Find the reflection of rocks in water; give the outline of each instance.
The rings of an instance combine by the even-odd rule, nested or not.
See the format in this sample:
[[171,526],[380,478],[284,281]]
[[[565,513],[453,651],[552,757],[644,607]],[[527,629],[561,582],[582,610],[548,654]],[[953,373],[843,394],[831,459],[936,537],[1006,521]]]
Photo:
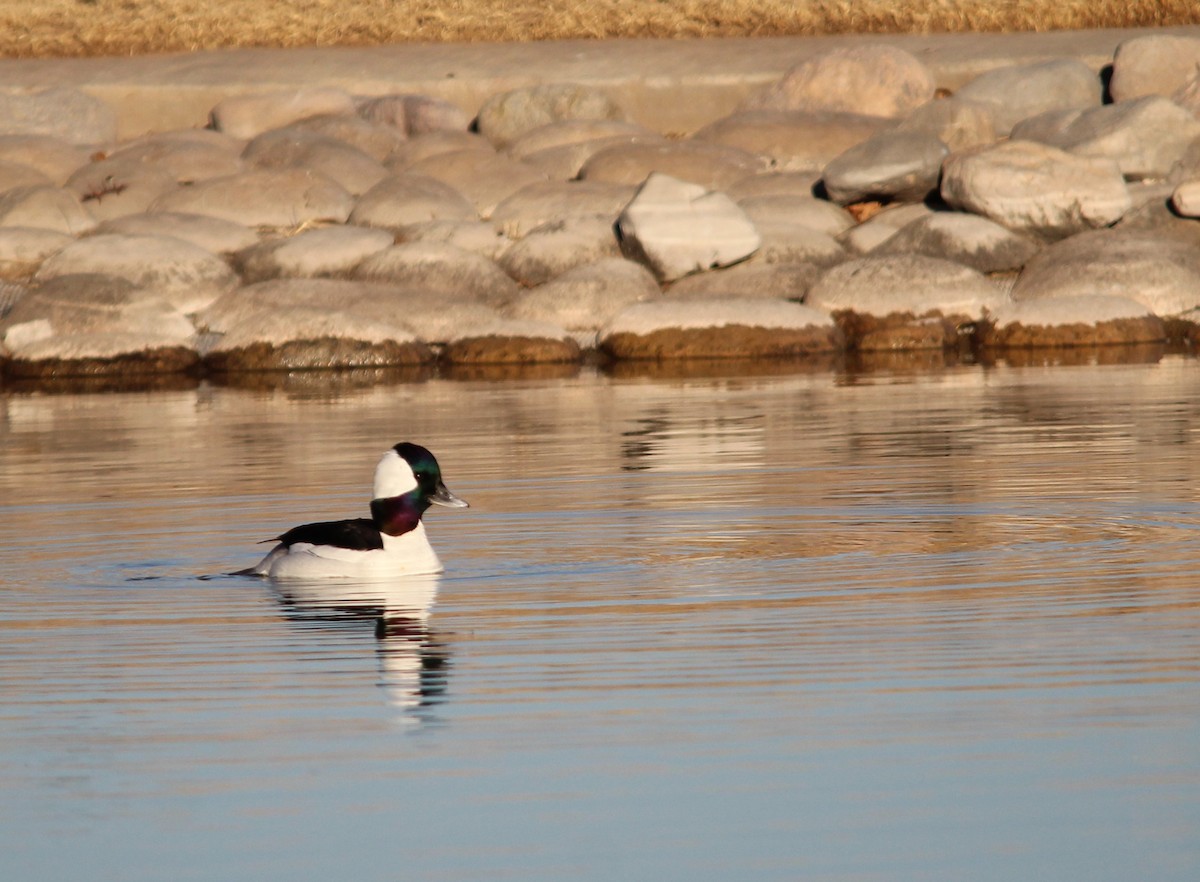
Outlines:
[[622,468],[627,471],[721,471],[761,467],[763,463],[765,416],[759,412],[740,415],[728,413],[681,416],[674,416],[667,407],[660,406],[654,412],[638,418],[634,428],[622,432]]
[[842,353],[814,353],[803,358],[751,359],[710,359],[634,360],[610,362],[604,366],[605,373],[617,379],[641,379],[654,380],[747,378],[821,374],[838,368],[844,359]]
[[300,625],[328,630],[373,628],[380,671],[380,683],[391,705],[404,712],[406,722],[422,720],[445,693],[450,663],[449,648],[428,625],[428,618],[438,589],[439,577],[435,575],[400,579],[378,583],[346,582],[336,580],[280,583],[274,585],[276,595],[289,621]]
[[221,373],[213,375],[211,381],[217,385],[252,391],[282,392],[295,399],[323,399],[340,398],[359,391],[372,391],[383,386],[426,382],[436,373],[431,365],[405,366],[319,370],[270,370]]

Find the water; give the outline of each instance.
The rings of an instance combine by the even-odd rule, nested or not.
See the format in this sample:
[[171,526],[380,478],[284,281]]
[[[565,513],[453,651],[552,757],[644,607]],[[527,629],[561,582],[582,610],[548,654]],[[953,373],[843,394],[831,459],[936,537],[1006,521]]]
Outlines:
[[[1200,409],[1198,361],[1174,355],[1144,364],[836,372],[436,380],[359,385],[347,378],[265,378],[257,388],[207,386],[132,393],[6,393],[0,404],[0,878],[18,880],[477,879],[1192,880],[1200,873]],[[224,573],[253,563],[266,549],[254,543],[301,521],[362,514],[376,458],[402,438],[427,444],[470,510],[433,510],[426,520],[447,574],[393,585],[294,586],[285,591]]]

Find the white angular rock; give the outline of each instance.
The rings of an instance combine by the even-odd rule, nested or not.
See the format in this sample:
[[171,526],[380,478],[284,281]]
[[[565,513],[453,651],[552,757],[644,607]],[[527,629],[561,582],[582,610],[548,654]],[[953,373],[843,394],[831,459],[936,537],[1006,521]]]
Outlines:
[[321,173],[305,169],[253,169],[232,176],[212,179],[166,194],[151,205],[151,211],[197,214],[233,221],[251,227],[294,228],[306,223],[321,221],[346,222],[355,200],[342,186]]
[[906,312],[919,317],[938,310],[943,316],[964,315],[976,318],[1006,302],[1008,298],[979,272],[963,265],[921,255],[900,255],[851,259],[827,271],[810,289],[805,302],[809,305],[831,313],[846,311],[879,317]]
[[135,288],[148,290],[180,312],[187,313],[200,310],[237,284],[236,275],[221,258],[190,243],[172,237],[107,234],[83,238],[69,245],[43,263],[36,276],[37,281],[44,282],[70,275],[91,274],[126,280]]
[[454,187],[428,176],[411,172],[403,172],[386,177],[359,198],[349,218],[350,223],[396,231],[409,225],[436,220],[478,220],[479,215],[472,203]]
[[96,221],[75,195],[66,189],[50,186],[38,186],[16,187],[0,195],[0,227],[27,227],[57,231],[75,236],[90,232],[96,225]]
[[252,283],[278,277],[315,277],[335,275],[348,272],[368,257],[394,244],[394,236],[386,231],[354,226],[332,226],[304,231],[292,236],[262,242],[240,252],[235,257],[235,263],[246,283]]
[[950,205],[980,214],[1012,229],[1056,237],[1111,224],[1131,209],[1132,202],[1121,171],[1114,161],[1101,158],[1079,157],[1051,146],[1027,141],[1009,141],[990,147],[951,155],[943,165],[941,195]]
[[1063,58],[1003,67],[981,74],[960,88],[955,95],[957,99],[981,103],[993,109],[996,134],[1005,135],[1021,120],[1052,110],[1081,109],[1099,106],[1102,100],[1102,84],[1098,75],[1082,62],[1074,59]]
[[303,118],[324,114],[349,114],[355,112],[355,102],[348,93],[336,88],[303,88],[234,96],[221,100],[210,112],[212,127],[235,138],[250,139],[264,132],[287,125]]
[[0,93],[0,135],[33,135],[56,137],[73,144],[94,144],[108,142],[115,139],[117,134],[117,114],[102,101],[74,88],[55,87],[31,93]]
[[648,266],[660,280],[669,281],[700,270],[732,264],[749,257],[762,243],[761,237],[743,210],[723,193],[708,191],[704,187],[659,174],[653,174],[645,182],[617,220],[617,229],[622,251],[628,256]]
[[787,72],[779,82],[749,97],[742,105],[742,109],[822,110],[844,111],[886,117],[902,117],[932,98],[936,87],[933,75],[914,55],[896,47],[880,45],[833,49],[801,62]]

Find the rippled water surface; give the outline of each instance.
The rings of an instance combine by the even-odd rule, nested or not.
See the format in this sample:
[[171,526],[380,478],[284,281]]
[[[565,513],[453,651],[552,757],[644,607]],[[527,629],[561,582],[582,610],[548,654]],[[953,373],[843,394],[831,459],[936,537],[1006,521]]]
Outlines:
[[[457,380],[374,384],[299,377],[254,389],[210,386],[144,393],[0,393],[0,877],[17,880],[558,880],[671,879],[1196,880],[1200,865],[1200,362],[1171,356],[1150,365],[962,368],[916,372]],[[429,445],[470,510],[431,510],[426,522],[447,574],[395,585],[271,585],[221,574],[251,564],[266,550],[255,543],[303,521],[362,515],[378,455],[402,438]]]

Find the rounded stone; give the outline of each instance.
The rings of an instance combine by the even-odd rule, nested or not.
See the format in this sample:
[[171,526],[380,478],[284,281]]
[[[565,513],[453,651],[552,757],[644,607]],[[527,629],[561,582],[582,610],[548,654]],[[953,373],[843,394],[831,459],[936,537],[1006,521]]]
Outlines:
[[830,199],[839,205],[870,200],[920,202],[932,191],[937,190],[942,163],[948,153],[946,146],[934,135],[923,132],[893,131],[874,136],[842,153],[828,164],[823,171],[823,182]]
[[339,184],[323,174],[307,169],[251,169],[235,175],[207,180],[160,197],[151,206],[151,211],[199,214],[237,222],[246,226],[289,229],[308,223],[327,221],[344,223],[354,206],[354,197]]
[[238,253],[233,260],[244,281],[251,283],[278,277],[314,277],[335,275],[348,272],[368,257],[392,245],[395,239],[389,232],[353,226],[334,226],[300,232],[294,236],[260,242]]
[[330,138],[354,147],[381,163],[388,159],[396,149],[401,148],[406,142],[405,134],[391,125],[372,121],[359,115],[323,114],[299,120],[275,132],[302,131]]
[[766,169],[769,161],[764,158],[733,147],[695,140],[680,142],[622,144],[602,149],[591,156],[579,171],[580,180],[610,182],[618,184],[640,185],[652,174],[658,173],[696,184],[711,190],[718,190],[746,176]]
[[111,160],[143,163],[166,172],[178,183],[190,185],[202,181],[236,174],[245,168],[240,156],[243,143],[224,134],[208,130],[181,130],[147,135],[122,145],[108,156]]
[[96,226],[96,221],[75,195],[67,190],[59,187],[35,185],[15,188],[0,194],[0,227],[25,227],[56,231],[75,236],[87,233]]
[[125,215],[105,221],[96,228],[95,232],[103,234],[158,235],[178,238],[214,254],[229,254],[249,247],[258,242],[258,234],[243,224],[204,215],[164,212]]
[[293,127],[269,131],[256,137],[248,143],[242,155],[244,160],[253,167],[267,169],[304,168],[320,172],[338,183],[353,195],[363,194],[389,174],[382,163],[357,147],[323,134]]
[[919,317],[935,313],[979,318],[1008,299],[979,272],[963,265],[922,255],[898,255],[856,258],[829,269],[809,291],[805,303],[831,313],[846,312],[883,318],[892,314],[907,314]]
[[569,269],[550,282],[520,293],[506,311],[508,318],[551,323],[573,332],[588,331],[593,332],[609,321],[623,309],[635,303],[656,298],[660,292],[659,285],[650,272],[640,265],[614,256]]
[[350,95],[341,89],[321,87],[232,96],[221,100],[210,112],[211,127],[236,138],[249,139],[269,130],[279,128],[306,117],[327,114],[349,114],[355,111],[354,102]]
[[535,169],[516,160],[496,154],[490,154],[475,150],[463,150],[430,156],[409,166],[409,171],[430,176],[452,187],[466,197],[474,206],[479,215],[485,218],[490,217],[498,204],[527,185],[546,180],[544,176]]
[[398,236],[399,242],[424,242],[445,244],[476,253],[495,262],[513,242],[488,222],[471,220],[430,220],[407,225],[400,229]]
[[394,127],[411,137],[442,131],[465,131],[470,123],[470,117],[459,108],[446,100],[424,95],[403,93],[380,96],[361,100],[358,105],[358,114],[364,119]]
[[478,254],[448,245],[429,242],[415,242],[392,246],[369,257],[357,266],[352,274],[354,278],[367,281],[386,282],[433,291],[467,294],[497,308],[511,302],[519,290],[517,284],[494,263]]
[[841,349],[841,334],[829,315],[803,305],[781,301],[721,299],[712,300],[663,301],[640,303],[623,310],[600,333],[600,349],[614,359],[650,359],[790,358]]
[[1129,298],[1115,295],[1083,296],[1051,297],[1037,300],[1016,302],[999,307],[986,325],[982,340],[983,345],[1000,348],[1064,347],[1157,342],[1166,338],[1163,322],[1142,304]]
[[896,131],[924,132],[937,138],[951,151],[958,151],[992,143],[997,139],[996,110],[987,104],[956,96],[947,98],[938,98],[928,102],[915,110],[897,124]]
[[360,197],[349,217],[349,221],[354,224],[396,231],[413,224],[437,220],[479,220],[478,212],[469,200],[454,187],[426,175],[406,172],[387,176]]
[[772,299],[802,301],[823,270],[821,266],[811,263],[796,262],[786,263],[762,263],[748,261],[730,267],[689,275],[673,283],[665,292],[665,298],[695,300],[720,298],[747,299]]
[[442,351],[442,360],[453,365],[567,363],[578,362],[581,358],[581,351],[577,343],[559,327],[538,322],[503,320],[483,328],[471,329],[467,334],[449,342]]
[[1047,111],[1079,109],[1100,106],[1102,99],[1102,82],[1093,70],[1077,59],[1059,58],[1018,65],[1010,65],[980,74],[957,91],[956,99],[981,103],[992,109],[996,135],[1006,135],[1020,121]]
[[810,195],[796,195],[785,193],[778,193],[769,195],[756,195],[738,199],[738,204],[760,231],[769,227],[798,225],[829,236],[837,236],[854,226],[855,222],[851,214],[843,208],[823,199],[818,199]]
[[635,186],[601,181],[539,181],[521,188],[502,201],[491,214],[491,223],[510,238],[520,238],[535,229],[550,223],[563,222],[573,219],[603,217],[608,219],[610,227],[638,190]]
[[405,171],[414,164],[432,156],[465,150],[474,150],[491,156],[497,152],[488,140],[477,133],[456,131],[427,133],[409,140],[395,148],[385,162],[386,166],[395,173]]
[[69,177],[63,188],[73,193],[88,210],[95,220],[99,221],[144,212],[157,198],[177,188],[175,178],[166,171],[137,161],[124,159],[105,159],[83,166]]
[[475,121],[476,129],[498,147],[506,146],[533,129],[564,120],[623,120],[627,118],[621,107],[604,93],[594,88],[568,83],[552,83],[516,89],[490,97],[480,109]]
[[592,263],[606,257],[620,257],[620,252],[611,219],[603,217],[582,217],[551,223],[535,229],[509,247],[498,260],[500,267],[516,281],[527,287],[542,285],[574,267]]
[[83,147],[70,143],[64,139],[46,135],[0,135],[0,160],[29,166],[43,173],[55,184],[61,184],[77,169],[90,161],[90,151]]
[[47,175],[35,167],[22,163],[0,160],[0,193],[19,187],[36,186],[55,186],[55,182]]
[[13,281],[30,279],[42,262],[74,241],[73,237],[65,233],[45,229],[14,227],[0,227],[0,280]]
[[853,112],[755,110],[734,113],[702,128],[693,136],[696,141],[736,149],[755,156],[769,158],[775,169],[785,171],[818,171],[846,150],[893,127],[893,120]]
[[986,273],[1020,270],[1042,247],[1033,238],[1011,230],[983,217],[959,212],[935,212],[919,218],[906,225],[871,251],[875,255],[921,254],[952,261]]
[[1114,54],[1109,89],[1113,101],[1118,102],[1149,95],[1170,95],[1189,80],[1200,64],[1200,38],[1162,33],[1148,33],[1124,40],[1117,47]]

